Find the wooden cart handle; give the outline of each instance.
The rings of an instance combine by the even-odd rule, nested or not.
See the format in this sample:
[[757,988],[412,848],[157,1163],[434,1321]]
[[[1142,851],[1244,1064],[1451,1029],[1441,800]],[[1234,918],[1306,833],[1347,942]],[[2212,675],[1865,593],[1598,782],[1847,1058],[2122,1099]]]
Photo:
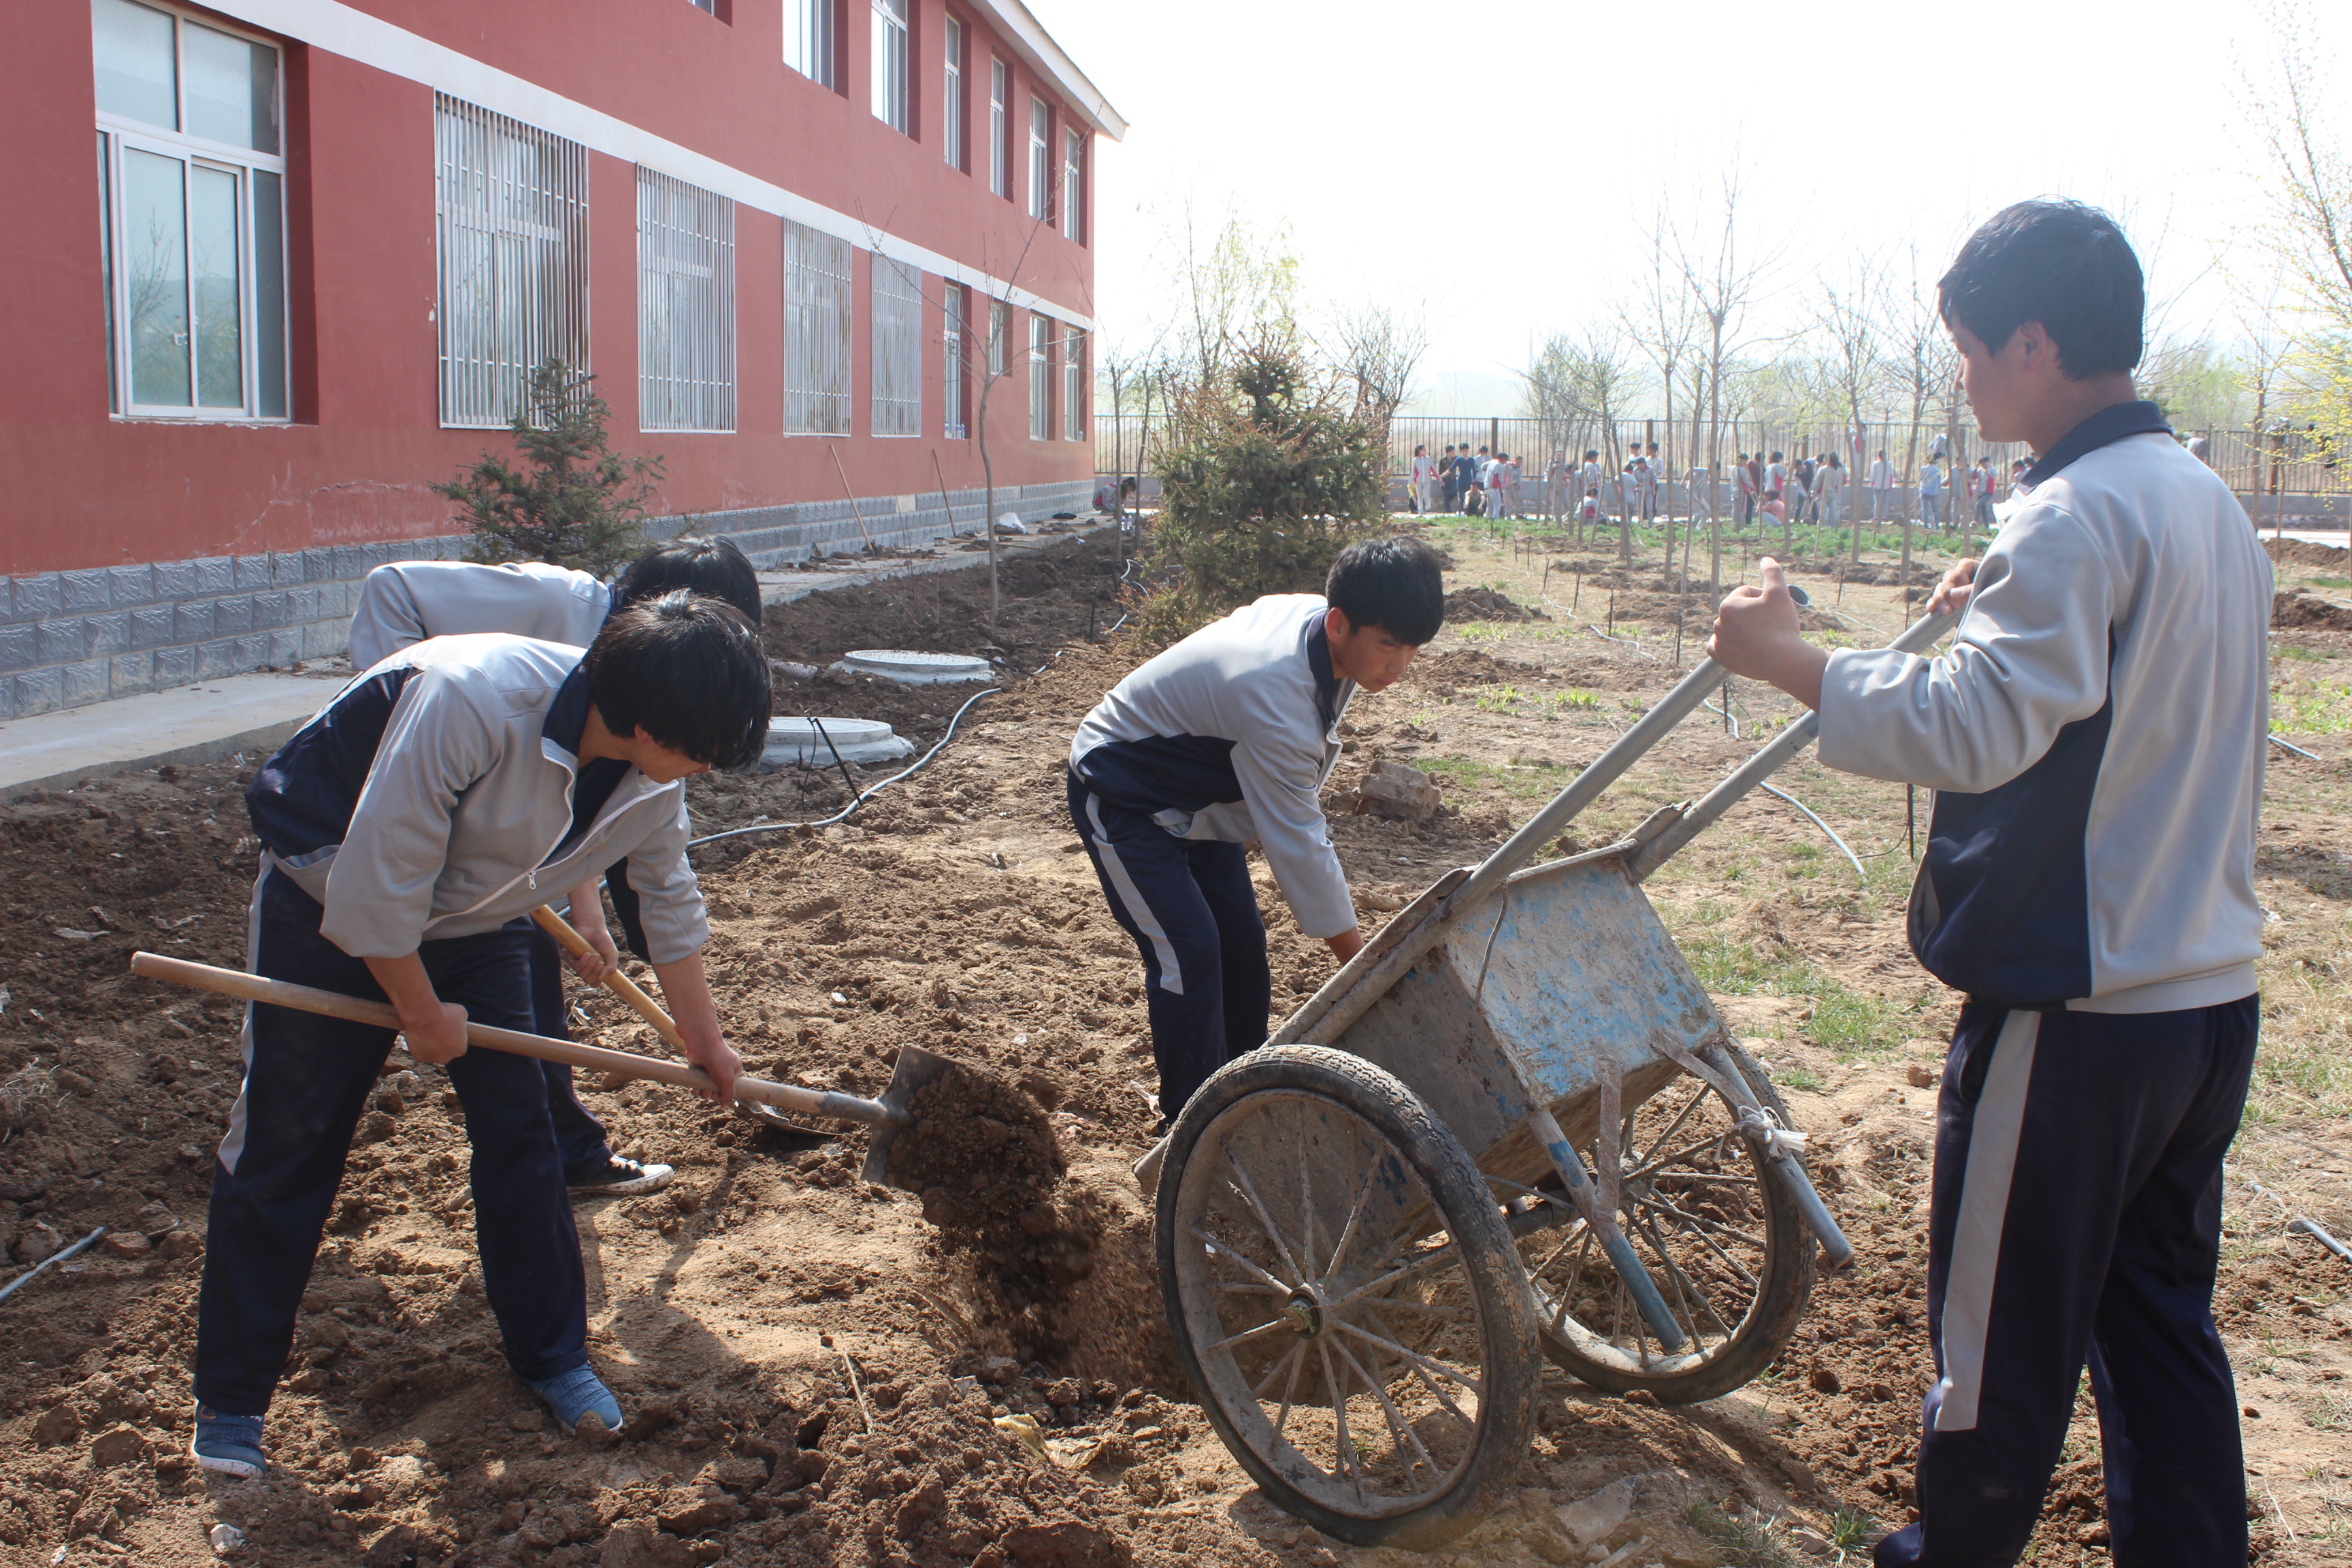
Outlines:
[[[142,951],[132,953],[130,971],[137,976],[173,983],[249,1001],[288,1007],[397,1031],[402,1024],[390,1005]],[[619,1051],[550,1038],[468,1021],[466,1031],[469,1044],[593,1070],[664,1082],[701,1092],[716,1089],[713,1080],[699,1068]],[[803,1113],[878,1126],[902,1123],[907,1118],[874,1100],[745,1077],[735,1079],[735,1095]]]
[[[667,1043],[683,1054],[687,1047],[672,1019],[663,1007],[614,964],[602,984],[629,1004]],[[531,918],[568,952],[577,957],[596,952],[593,947],[548,905],[543,904],[533,910]]]

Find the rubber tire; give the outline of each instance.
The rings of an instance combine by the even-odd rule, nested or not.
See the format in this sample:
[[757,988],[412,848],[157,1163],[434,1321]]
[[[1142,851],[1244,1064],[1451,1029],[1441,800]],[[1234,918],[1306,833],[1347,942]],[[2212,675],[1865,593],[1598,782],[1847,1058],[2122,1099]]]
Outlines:
[[[1537,1330],[1525,1279],[1507,1226],[1474,1161],[1421,1100],[1395,1077],[1360,1058],[1318,1046],[1263,1047],[1224,1066],[1192,1098],[1174,1125],[1158,1187],[1156,1247],[1164,1307],[1180,1360],[1205,1413],[1228,1449],[1270,1500],[1328,1535],[1360,1546],[1426,1551],[1442,1545],[1494,1516],[1532,1443],[1540,1373]],[[1370,1520],[1337,1513],[1300,1493],[1243,1441],[1211,1392],[1192,1341],[1176,1280],[1176,1207],[1184,1169],[1203,1131],[1231,1106],[1254,1094],[1272,1089],[1304,1091],[1338,1102],[1381,1135],[1427,1187],[1448,1230],[1459,1242],[1486,1329],[1483,1374],[1487,1389],[1515,1391],[1483,1402],[1475,1453],[1456,1484],[1439,1499],[1410,1512]]]
[[[1615,1394],[1646,1389],[1663,1404],[1690,1404],[1718,1397],[1748,1384],[1769,1367],[1786,1347],[1809,1302],[1816,1246],[1788,1183],[1769,1165],[1758,1162],[1766,1195],[1766,1267],[1757,1305],[1725,1352],[1703,1366],[1681,1374],[1650,1375],[1631,1373],[1588,1360],[1568,1342],[1553,1335],[1538,1309],[1538,1329],[1543,1353],[1553,1364],[1588,1384]],[[1788,1127],[1788,1110],[1761,1066],[1748,1052],[1733,1044],[1727,1049],[1759,1100]]]

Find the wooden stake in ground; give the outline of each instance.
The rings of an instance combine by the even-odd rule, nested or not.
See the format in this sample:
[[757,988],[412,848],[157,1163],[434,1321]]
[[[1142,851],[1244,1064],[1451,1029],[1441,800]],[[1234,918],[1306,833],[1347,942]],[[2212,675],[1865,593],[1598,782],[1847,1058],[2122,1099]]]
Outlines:
[[866,552],[871,554],[875,549],[874,542],[865,524],[855,496],[836,451],[832,443],[827,443],[827,449],[843,484]]
[[951,538],[956,537],[957,533],[950,499],[936,448],[929,450],[934,463],[935,476],[938,479]]

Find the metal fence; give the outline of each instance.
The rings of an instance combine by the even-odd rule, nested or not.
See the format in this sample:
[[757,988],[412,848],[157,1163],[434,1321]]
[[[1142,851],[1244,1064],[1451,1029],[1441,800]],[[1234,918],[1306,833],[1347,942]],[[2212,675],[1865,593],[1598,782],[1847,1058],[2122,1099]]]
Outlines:
[[[1573,469],[1587,450],[1596,450],[1606,471],[1618,473],[1634,450],[1656,442],[1660,469],[1674,481],[1666,503],[1678,512],[1687,508],[1684,487],[1694,468],[1714,468],[1717,497],[1737,497],[1734,467],[1743,454],[1782,453],[1789,462],[1836,453],[1848,472],[1848,505],[1854,505],[1877,454],[1885,452],[1895,488],[1916,498],[1921,468],[1949,438],[1943,424],[1878,418],[1855,428],[1835,424],[1739,420],[1696,427],[1685,414],[1675,419],[1545,420],[1523,416],[1398,416],[1391,422],[1388,445],[1392,477],[1405,477],[1416,445],[1439,457],[1448,445],[1507,453],[1519,459],[1530,497],[1539,494],[1554,455]],[[2340,462],[2321,439],[2309,432],[2211,429],[2180,432],[2203,442],[2204,458],[2266,522],[2280,515],[2345,514],[2352,508],[2352,462]],[[1105,415],[1096,417],[1097,467],[1107,475],[1153,471],[1169,433],[1162,418]],[[2004,490],[2011,462],[2031,456],[2021,443],[1984,443],[1964,424],[1958,449],[1959,470],[1987,457]],[[1939,458],[1948,489],[1955,477],[1953,463]]]

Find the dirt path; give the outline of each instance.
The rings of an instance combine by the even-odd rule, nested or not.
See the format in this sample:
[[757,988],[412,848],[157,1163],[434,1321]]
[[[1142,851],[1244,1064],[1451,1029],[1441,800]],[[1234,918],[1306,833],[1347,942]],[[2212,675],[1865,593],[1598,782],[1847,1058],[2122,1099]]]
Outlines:
[[[503,1365],[478,1284],[462,1142],[436,1070],[389,1077],[346,1180],[270,1433],[280,1471],[265,1484],[200,1481],[181,1459],[208,1156],[237,1077],[233,1009],[126,978],[136,946],[236,965],[253,858],[234,766],[110,780],[0,811],[13,948],[0,971],[0,1221],[22,1259],[103,1222],[152,1241],[84,1255],[0,1307],[17,1350],[0,1369],[0,1562],[209,1563],[215,1522],[247,1531],[248,1563],[405,1564],[1404,1563],[1329,1542],[1260,1500],[1173,1380],[1142,1206],[1124,1167],[1142,1148],[1150,1068],[1133,950],[1109,921],[1062,805],[1058,766],[1072,724],[1127,659],[1082,639],[1114,569],[1077,547],[1024,597],[1021,637],[997,651],[1044,673],[973,705],[939,762],[835,827],[732,840],[704,853],[717,931],[710,963],[731,1035],[756,1068],[872,1091],[906,1040],[983,1066],[1018,1085],[1053,1123],[1071,1174],[1019,1246],[980,1252],[926,1222],[920,1198],[859,1182],[862,1134],[811,1148],[651,1086],[586,1089],[622,1148],[679,1165],[670,1192],[582,1205],[594,1354],[639,1420],[607,1449],[560,1438]],[[1651,892],[1738,1032],[1754,1042],[1817,1148],[1823,1185],[1863,1250],[1855,1270],[1820,1281],[1798,1339],[1769,1374],[1727,1398],[1679,1411],[1601,1396],[1551,1372],[1518,1502],[1439,1558],[1480,1564],[1581,1560],[1554,1510],[1631,1476],[1633,1510],[1604,1539],[1633,1567],[1823,1558],[1904,1519],[1912,1427],[1927,1364],[1918,1296],[1932,1089],[1914,1088],[1953,1011],[1904,951],[1905,794],[1802,763],[1780,780],[1863,856],[1864,875],[1787,805],[1752,800],[1659,874]],[[2265,1046],[2254,1104],[2232,1163],[2221,1325],[2241,1375],[2259,1559],[2282,1565],[2351,1562],[2351,1269],[2282,1227],[2289,1210],[2352,1234],[2347,984],[2352,836],[2343,826],[2352,639],[2323,628],[2280,635],[2278,728],[2323,762],[2276,754],[2263,827]],[[1454,583],[1549,616],[1453,625],[1403,685],[1360,706],[1339,785],[1381,755],[1434,773],[1450,811],[1420,826],[1344,816],[1334,832],[1367,915],[1485,851],[1673,680],[1673,594],[1622,586],[1617,619],[1547,563],[1614,551],[1507,552],[1456,531]],[[931,628],[929,647],[982,648],[984,635],[939,636],[970,585],[936,580],[771,617],[777,657],[809,659]],[[1603,799],[1576,833],[1593,843],[1718,774],[1751,746],[1704,713]],[[838,777],[790,773],[697,786],[702,829],[829,816],[846,797]],[[2104,1563],[2094,1424],[2073,1436],[2034,1560]],[[966,696],[823,679],[793,687],[779,708],[886,717],[929,746]],[[1815,577],[1828,635],[1874,643],[1901,624],[1895,588]],[[1279,1015],[1328,973],[1266,887]],[[585,994],[586,1038],[651,1049],[635,1019]],[[1740,686],[1730,709],[1744,735],[1786,714],[1772,695]],[[2323,597],[2338,565],[2282,563]]]

